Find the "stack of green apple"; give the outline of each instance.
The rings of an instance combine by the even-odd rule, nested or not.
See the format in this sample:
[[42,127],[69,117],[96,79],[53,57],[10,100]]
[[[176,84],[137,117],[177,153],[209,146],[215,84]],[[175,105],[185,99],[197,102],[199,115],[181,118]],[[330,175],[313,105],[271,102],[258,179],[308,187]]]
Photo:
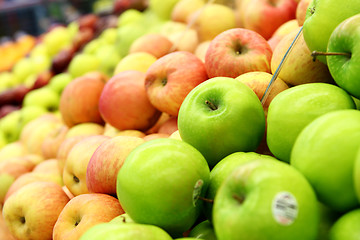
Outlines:
[[[0,230],[17,239],[160,239],[212,239],[226,240],[239,239],[276,240],[359,239],[360,205],[360,114],[358,106],[358,82],[356,77],[356,49],[347,36],[358,34],[360,27],[357,12],[360,5],[357,0],[337,19],[341,2],[337,0],[314,0],[307,11],[316,13],[306,19],[303,28],[304,36],[299,38],[265,100],[261,99],[281,59],[299,30],[298,26],[282,38],[273,49],[260,31],[239,27],[235,14],[223,4],[189,0],[161,1],[153,0],[146,11],[128,10],[119,16],[117,28],[106,29],[98,38],[91,40],[71,62],[67,72],[55,75],[47,85],[26,95],[23,108],[6,116],[0,123],[5,145],[0,150],[0,198],[5,225],[0,225]],[[312,59],[310,47],[315,40],[327,45],[327,52],[348,52],[337,59],[327,56],[327,62]],[[329,16],[334,26],[330,38],[317,36]],[[292,0],[287,6],[279,4],[278,8],[294,11]],[[198,46],[207,42],[205,54],[196,51]],[[247,9],[244,2],[234,9],[241,12]],[[247,26],[254,26],[252,18],[243,18]],[[186,31],[195,31],[195,35],[187,38]],[[223,14],[223,21],[219,21],[215,14]],[[270,3],[257,8],[268,10]],[[183,35],[184,43],[174,36]],[[349,44],[344,50],[337,47]],[[340,69],[347,69],[342,75]]]

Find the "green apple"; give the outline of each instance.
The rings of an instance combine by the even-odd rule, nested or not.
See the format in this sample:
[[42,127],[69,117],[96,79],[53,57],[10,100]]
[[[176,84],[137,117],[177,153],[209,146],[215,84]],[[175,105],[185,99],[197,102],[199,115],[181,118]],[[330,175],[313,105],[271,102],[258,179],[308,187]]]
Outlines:
[[255,151],[264,135],[265,127],[265,118],[263,109],[261,103],[255,93],[249,87],[233,78],[221,77],[215,77],[197,85],[185,98],[180,108],[178,116],[178,128],[182,140],[192,145],[202,153],[211,168],[223,158],[232,153],[244,151]]
[[109,28],[105,29],[100,35],[99,38],[103,40],[104,40],[105,43],[111,44],[115,44],[117,36],[117,28]]
[[195,239],[213,240],[217,240],[214,229],[210,221],[208,220],[204,220],[196,225],[190,232],[188,236]]
[[130,223],[134,223],[133,219],[131,219],[131,217],[126,213],[124,213],[114,218],[109,222],[119,224]]
[[75,78],[79,77],[89,72],[98,70],[100,66],[100,61],[96,56],[84,53],[79,53],[81,54],[76,55],[71,61],[68,68],[68,72]]
[[128,156],[118,173],[117,182],[117,196],[125,212],[137,223],[150,224],[161,227],[175,237],[179,236],[193,225],[202,211],[203,203],[199,198],[204,195],[208,185],[210,171],[206,161],[202,155],[194,148],[190,145],[180,140],[165,138],[161,138],[148,141],[135,148]]
[[127,24],[117,29],[117,39],[115,44],[117,49],[117,51],[120,55],[122,57],[126,56],[128,53],[132,43],[138,38],[143,35],[147,33],[147,29],[140,21],[139,23],[135,22],[136,23]]
[[23,83],[26,79],[26,78],[34,73],[34,69],[33,62],[30,58],[23,58],[17,62],[14,66],[12,70],[13,73],[20,83]]
[[220,240],[226,240],[239,239],[240,236],[246,239],[267,240],[271,239],[282,240],[312,240],[316,238],[318,231],[319,218],[318,205],[315,193],[311,186],[304,176],[294,168],[286,163],[276,160],[261,159],[249,162],[242,165],[234,170],[221,185],[215,197],[213,211],[213,224],[217,238]]
[[118,28],[122,27],[128,24],[137,23],[135,22],[140,22],[143,16],[143,13],[136,9],[128,9],[122,13],[118,18],[117,25]]
[[1,129],[0,132],[0,149],[1,149],[6,145],[8,144],[8,140],[7,140],[3,131]]
[[89,43],[85,45],[82,52],[86,54],[94,55],[97,49],[104,44],[105,44],[105,40],[101,38],[94,38],[94,39],[89,42]]
[[143,240],[172,240],[172,237],[162,229],[154,225],[140,224],[135,223],[129,224],[106,223],[102,223],[94,226],[89,229],[81,236],[80,240],[104,240],[102,239],[111,240],[126,240],[130,239]]
[[69,29],[65,27],[61,26],[60,26],[53,28],[50,32],[46,33],[43,39],[43,43],[45,46],[47,50],[47,52],[49,56],[53,56],[57,54],[60,50],[70,45],[72,40],[73,33],[69,31]]
[[360,110],[360,99],[353,97],[354,103],[355,101],[356,109]]
[[[237,152],[229,155],[224,158],[218,162],[210,172],[210,181],[209,186],[206,193],[206,199],[214,200],[216,193],[218,189],[224,181],[232,172],[236,168],[243,164],[254,160],[263,159],[271,159],[275,160],[275,158],[271,156],[267,155],[260,154],[253,152]],[[206,202],[204,205],[205,214],[207,218],[211,221],[212,217],[213,204],[210,202]]]
[[96,50],[95,55],[100,61],[100,65],[99,67],[102,72],[109,76],[112,76],[116,66],[120,62],[121,58],[119,54],[120,53],[117,53],[116,47],[112,44],[103,44]]
[[353,176],[356,194],[359,201],[360,203],[360,147],[359,150],[356,156],[355,160],[354,171]]
[[73,78],[69,73],[65,72],[63,73],[58,74],[51,78],[47,86],[49,88],[56,92],[60,95],[64,89],[67,85],[67,84],[71,82]]
[[149,0],[149,9],[155,13],[159,18],[166,20],[170,20],[172,11],[174,7],[179,0],[169,0],[165,1],[159,0]]
[[[360,70],[359,66],[360,62],[357,57],[360,53],[360,48],[355,47],[360,40],[360,14],[358,14],[349,18],[348,18],[342,22],[335,28],[330,37],[327,48],[327,63],[330,73],[338,86],[339,86],[345,90],[351,95],[357,98],[360,98],[360,82],[359,80]],[[333,53],[344,53],[341,55],[330,55]]]
[[276,95],[270,104],[268,109],[267,122],[267,135],[266,140],[271,153],[277,158],[288,163],[290,160],[291,149],[298,135],[304,127],[316,118],[328,112],[343,109],[354,109],[355,107],[354,101],[348,93],[339,87],[331,84],[323,83],[309,83],[295,86],[283,91]]
[[2,131],[5,137],[6,141],[10,143],[18,140],[20,135],[21,130],[20,127],[20,121],[21,115],[20,110],[15,110],[0,119],[0,131]]
[[333,210],[322,203],[320,202],[318,202],[319,206],[319,213],[320,219],[318,233],[318,237],[315,239],[320,240],[329,240],[329,238],[330,230],[335,222],[341,215],[341,213],[339,213]]
[[329,240],[355,240],[359,239],[360,233],[360,227],[359,229],[360,221],[360,209],[358,208],[353,210],[352,210],[342,215],[334,224],[331,228],[330,230],[329,237],[330,235]]
[[0,75],[0,82],[1,86],[0,87],[0,91],[2,91],[18,85],[20,83],[17,78],[13,72],[1,72]]
[[354,165],[357,152],[360,147],[360,111],[353,109],[347,109],[345,110],[339,110],[327,113],[314,120],[303,129],[298,136],[295,142],[292,150],[290,163],[306,177],[314,189],[320,201],[335,211],[344,212],[359,206],[359,202],[356,196],[353,177]]
[[[310,2],[307,10],[306,15],[305,21],[303,25],[303,35],[306,43],[310,50],[311,51],[319,51],[326,52],[329,39],[332,32],[336,27],[340,23],[347,18],[359,13],[360,11],[360,4],[358,0],[351,1],[333,0],[314,0]],[[323,56],[319,56],[319,60],[326,63],[326,58]]]
[[46,87],[44,87],[37,89],[33,90],[26,94],[23,101],[23,105],[24,107],[29,106],[39,106],[45,108],[46,110],[51,112],[57,110],[59,106],[60,99],[60,95],[56,92],[50,88]]
[[34,56],[30,57],[31,62],[32,61],[34,68],[34,73],[41,73],[43,71],[48,70],[51,65],[51,60],[48,56],[44,55],[37,55],[39,56]]

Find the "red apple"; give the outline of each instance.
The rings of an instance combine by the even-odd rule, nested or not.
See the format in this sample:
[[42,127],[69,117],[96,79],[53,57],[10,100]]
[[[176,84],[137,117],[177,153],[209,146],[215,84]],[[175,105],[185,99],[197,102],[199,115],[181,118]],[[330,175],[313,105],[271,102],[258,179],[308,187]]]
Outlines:
[[49,133],[44,139],[41,146],[42,156],[46,159],[55,158],[57,155],[58,150],[60,146],[64,140],[69,128],[64,124],[60,124],[50,132]]
[[151,103],[146,93],[144,84],[145,82],[145,74],[139,71],[131,70],[121,72],[113,76],[106,84],[101,94],[99,101],[99,108],[101,115],[105,121],[105,122],[110,124],[119,130],[133,129],[134,130],[140,130],[144,131],[150,128],[155,124],[161,113]]
[[65,124],[71,127],[79,123],[90,122],[103,123],[103,120],[101,116],[98,108],[100,96],[103,89],[106,83],[103,78],[92,77],[94,75],[86,74],[82,76],[75,79],[66,86],[62,93],[60,101],[59,109]]
[[124,213],[124,211],[116,198],[106,194],[95,193],[91,194],[82,194],[71,199],[62,210],[57,220],[53,229],[53,240],[78,240],[88,229],[97,224],[111,221],[114,218]]
[[271,47],[265,39],[259,34],[251,30],[240,28],[235,28],[223,32],[212,40],[208,48],[205,58],[205,65],[209,78],[220,77],[230,77],[234,78],[246,72],[257,71],[270,72],[270,64],[272,53]]
[[147,52],[151,54],[157,58],[159,58],[169,53],[172,48],[173,44],[168,38],[163,35],[155,33],[150,33],[142,36],[138,38],[134,41],[130,47],[129,52],[129,53],[140,52]]
[[126,158],[131,151],[136,147],[141,144],[145,142],[142,138],[137,137],[123,136],[118,136],[107,140],[102,143],[96,150],[92,156],[87,166],[86,181],[89,192],[96,193],[103,193],[111,195],[116,197],[116,188],[117,174]]
[[158,130],[158,133],[163,133],[171,135],[173,133],[178,130],[177,119],[177,117],[170,117],[170,118],[165,121],[165,122],[161,124]]
[[173,116],[177,116],[181,104],[186,96],[194,87],[208,79],[208,78],[204,64],[200,59],[190,52],[182,51],[178,51],[169,54],[159,59],[150,66],[146,74],[145,85],[147,94],[152,104],[161,111]]
[[96,135],[94,136],[90,136],[83,139],[72,147],[66,158],[65,164],[63,172],[63,179],[64,183],[70,191],[74,196],[87,193],[89,192],[86,182],[86,177],[87,167],[90,160],[92,156],[96,150],[102,143],[110,138],[106,136],[100,135]]
[[251,0],[244,4],[241,11],[242,15],[243,24],[244,28],[249,29],[255,31],[261,35],[266,39],[270,38],[279,26],[291,19],[295,19],[297,3],[293,0]]
[[69,198],[58,184],[50,182],[35,182],[25,186],[9,197],[4,205],[3,214],[6,224],[14,236],[18,239],[29,239],[46,240],[51,239],[54,226],[61,212],[69,200]]

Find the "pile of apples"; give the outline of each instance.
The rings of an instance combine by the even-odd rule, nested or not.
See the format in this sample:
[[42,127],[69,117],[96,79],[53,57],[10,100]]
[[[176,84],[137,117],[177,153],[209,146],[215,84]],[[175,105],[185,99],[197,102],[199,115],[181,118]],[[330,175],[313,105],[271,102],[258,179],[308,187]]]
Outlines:
[[[90,40],[71,59],[61,71],[51,77],[48,84],[26,94],[21,110],[12,112],[0,120],[0,130],[7,132],[0,152],[0,239],[37,239],[72,240],[118,239],[159,240],[184,239],[225,240],[240,239],[275,240],[360,239],[360,88],[357,47],[360,34],[360,1],[356,0],[343,9],[343,2],[336,0],[283,0],[279,1],[251,0],[232,1],[176,0],[150,0],[146,10],[127,9],[117,19],[117,26],[106,29]],[[57,92],[56,98],[45,92],[50,90]],[[30,109],[27,114],[20,112],[26,108]]]

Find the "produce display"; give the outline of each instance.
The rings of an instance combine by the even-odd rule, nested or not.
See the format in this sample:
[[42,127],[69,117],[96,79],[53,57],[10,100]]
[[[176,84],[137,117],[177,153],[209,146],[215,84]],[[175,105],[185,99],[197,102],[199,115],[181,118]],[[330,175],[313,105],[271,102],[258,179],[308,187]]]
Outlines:
[[[170,240],[191,239],[214,240],[360,240],[360,79],[359,75],[360,1],[319,0],[115,0],[111,14],[90,13],[64,25],[55,25],[40,36],[20,35],[0,46],[0,179],[0,239],[13,240]],[[102,2],[98,1],[95,8],[101,9]]]

